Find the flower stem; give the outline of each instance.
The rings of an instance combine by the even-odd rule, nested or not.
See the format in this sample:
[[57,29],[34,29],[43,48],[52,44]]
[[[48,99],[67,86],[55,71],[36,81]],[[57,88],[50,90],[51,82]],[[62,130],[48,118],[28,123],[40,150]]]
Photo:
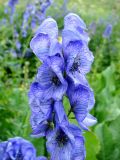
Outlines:
[[44,153],[45,157],[48,157],[48,153],[46,147],[46,138],[44,136]]
[[70,110],[69,110],[67,115],[69,118],[70,113],[71,115],[72,109],[71,107]]

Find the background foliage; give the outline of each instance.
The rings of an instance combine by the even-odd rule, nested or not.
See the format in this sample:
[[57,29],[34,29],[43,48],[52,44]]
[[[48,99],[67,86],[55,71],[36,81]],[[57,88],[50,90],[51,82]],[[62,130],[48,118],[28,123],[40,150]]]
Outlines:
[[[89,82],[94,91],[95,95],[96,102],[95,107],[92,111],[92,114],[98,119],[98,123],[90,129],[90,132],[84,133],[86,142],[87,156],[86,160],[120,160],[120,91],[120,15],[119,11],[120,5],[119,0],[98,0],[100,1],[94,0],[93,1],[87,0],[81,1],[83,0],[68,0],[66,7],[62,0],[58,1],[54,0],[54,2],[47,12],[47,15],[52,16],[57,20],[60,29],[64,28],[63,27],[63,16],[67,13],[71,11],[76,13],[80,15],[85,21],[88,27],[88,31],[90,35],[91,39],[89,45],[90,48],[93,52],[95,59],[91,71],[87,76]],[[45,146],[45,139],[35,139],[30,137],[31,130],[29,122],[29,117],[30,113],[27,95],[29,88],[31,82],[32,82],[37,71],[37,67],[41,64],[39,61],[32,52],[30,56],[25,56],[26,52],[25,52],[29,47],[29,42],[34,33],[35,32],[28,31],[29,33],[27,38],[23,38],[19,35],[20,40],[23,48],[21,57],[14,57],[11,48],[15,48],[15,41],[13,37],[13,26],[8,22],[4,24],[0,24],[0,141],[5,140],[11,137],[17,136],[21,136],[25,138],[30,140],[35,146],[37,148],[38,154],[46,155]],[[25,9],[25,3],[23,0],[19,0],[19,4],[17,6],[15,19],[15,23],[18,28],[18,31],[22,20],[22,16]],[[113,30],[111,36],[107,39],[103,38],[103,33],[105,28],[107,24],[113,24]],[[8,16],[4,13],[5,1],[0,0],[0,21],[4,18],[8,19]],[[95,24],[95,30],[92,30],[89,26],[93,21]],[[67,101],[64,102],[67,104]]]

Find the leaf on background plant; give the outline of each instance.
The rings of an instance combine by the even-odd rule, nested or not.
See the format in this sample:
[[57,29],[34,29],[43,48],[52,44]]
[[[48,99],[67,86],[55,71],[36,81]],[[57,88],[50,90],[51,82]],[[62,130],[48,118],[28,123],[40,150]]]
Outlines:
[[109,127],[111,132],[112,133],[115,144],[115,150],[116,154],[114,158],[114,160],[116,160],[120,159],[120,116],[119,116],[113,121],[112,121]]
[[120,94],[117,95],[111,98],[112,100],[112,102],[109,106],[108,111],[107,109],[108,112],[106,116],[106,121],[111,121],[115,120],[119,115],[120,117]]
[[85,139],[86,153],[87,155],[86,160],[97,160],[97,158],[96,157],[99,152],[100,148],[100,144],[99,140],[95,134],[91,132],[86,132],[85,134],[84,132]]
[[120,93],[116,90],[116,86],[114,76],[114,65],[109,66],[103,73],[102,73],[106,82],[105,84],[106,84],[104,89],[99,93],[96,96],[96,115],[98,119],[100,122],[107,121],[111,121],[117,118],[120,114],[120,106],[119,108],[120,100]]
[[116,119],[120,114],[120,105],[119,107],[120,101],[120,94],[118,93],[117,93],[114,95],[110,95],[108,91],[107,93],[107,90],[105,90],[99,94],[98,95],[96,99],[97,99],[96,108],[96,115],[99,121],[100,122],[107,121],[111,121]]
[[[100,73],[96,73],[92,75],[90,74],[88,77],[88,79],[91,85],[95,92],[95,94],[99,93],[105,88],[105,84],[106,85],[104,76]],[[98,86],[98,84],[99,84],[99,85]]]
[[[116,157],[115,145],[112,134],[110,130],[107,125],[108,124],[102,123],[98,125],[97,125],[95,129],[95,132],[96,134],[99,138],[101,146],[101,149],[98,155],[98,160],[115,160],[114,158]],[[115,159],[117,160],[119,159]]]
[[105,78],[106,82],[106,89],[110,92],[114,92],[115,90],[115,85],[114,72],[114,65],[110,65],[112,66],[107,67],[107,69],[102,72],[102,73]]

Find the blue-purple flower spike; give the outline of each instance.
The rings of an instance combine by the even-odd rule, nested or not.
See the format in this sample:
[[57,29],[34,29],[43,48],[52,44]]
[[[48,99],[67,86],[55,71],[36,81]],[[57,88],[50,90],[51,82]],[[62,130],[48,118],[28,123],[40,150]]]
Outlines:
[[30,25],[31,27],[32,28],[30,29],[35,30],[37,26],[41,24],[42,22],[46,17],[46,12],[49,7],[50,7],[52,3],[51,0],[35,0],[35,1],[31,3],[29,2],[26,7],[26,9],[23,15],[23,20],[21,28],[22,34],[23,37],[27,37],[28,33],[28,29]]
[[108,24],[105,29],[103,35],[104,38],[108,38],[109,39],[110,35],[111,37],[112,31],[113,26],[110,24]]
[[[9,0],[8,2],[8,6],[10,9],[10,22],[12,25],[13,21],[13,15],[15,11],[15,7],[19,0]],[[8,12],[8,9],[5,10]]]
[[[55,20],[51,18],[46,19],[40,26],[34,37],[32,39],[30,43],[31,48],[37,57],[41,60],[42,64],[38,69],[38,71],[34,81],[31,85],[29,93],[29,101],[31,112],[31,116],[30,120],[32,129],[31,137],[40,137],[44,136],[47,140],[46,146],[47,150],[50,154],[52,160],[78,160],[85,160],[86,154],[84,143],[84,138],[82,135],[82,130],[89,130],[89,127],[93,125],[97,122],[96,118],[91,115],[90,112],[93,107],[95,102],[93,90],[90,87],[86,79],[86,74],[90,71],[92,63],[94,59],[93,55],[88,46],[89,37],[86,31],[87,30],[85,22],[76,14],[70,13],[64,19],[64,28],[62,34],[62,44],[58,40],[58,29],[57,24]],[[67,112],[63,103],[64,96],[66,96],[70,103],[70,107]],[[69,122],[72,117],[78,121],[78,126]]]

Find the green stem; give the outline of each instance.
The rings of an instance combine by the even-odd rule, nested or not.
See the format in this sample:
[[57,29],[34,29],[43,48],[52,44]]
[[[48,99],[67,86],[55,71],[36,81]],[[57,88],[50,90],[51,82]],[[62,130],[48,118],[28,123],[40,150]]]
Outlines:
[[71,107],[70,110],[69,110],[67,115],[69,118],[70,113],[71,115],[72,109]]
[[48,157],[48,153],[46,147],[46,138],[44,136],[44,153],[45,157]]

